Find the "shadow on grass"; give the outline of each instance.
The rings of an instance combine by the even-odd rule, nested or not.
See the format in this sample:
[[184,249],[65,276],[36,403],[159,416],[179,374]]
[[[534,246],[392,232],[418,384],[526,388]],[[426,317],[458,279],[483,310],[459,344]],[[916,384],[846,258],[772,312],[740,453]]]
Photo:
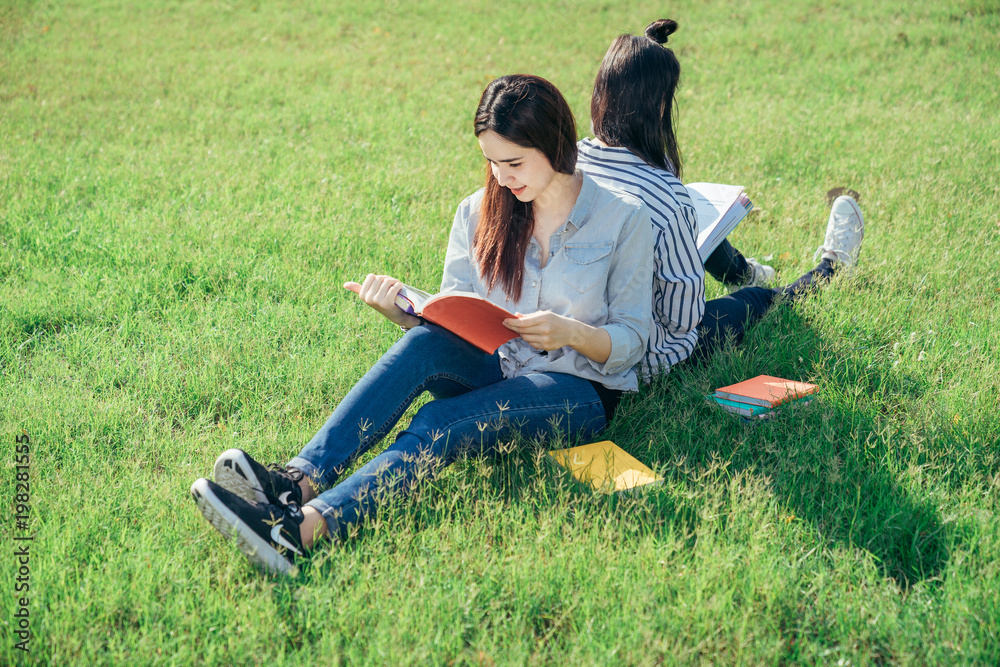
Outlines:
[[[692,444],[684,452],[689,467],[702,470],[716,458],[727,460],[729,474],[744,470],[767,479],[777,498],[799,519],[810,522],[827,541],[866,550],[875,558],[884,575],[892,578],[903,588],[939,576],[948,561],[948,537],[934,502],[913,494],[906,486],[905,473],[914,460],[902,405],[906,400],[919,399],[928,389],[919,379],[900,373],[887,363],[872,363],[864,355],[839,352],[821,338],[794,309],[782,308],[765,322],[767,334],[754,336],[740,348],[722,350],[704,367],[680,368],[660,382],[655,393],[698,404],[694,418],[709,434],[703,438],[682,428],[664,429],[665,442],[678,435]],[[743,422],[717,410],[701,398],[715,387],[759,374],[767,374],[800,379],[818,375],[827,387],[817,400],[769,422]],[[653,453],[667,460],[679,453],[674,446]]]

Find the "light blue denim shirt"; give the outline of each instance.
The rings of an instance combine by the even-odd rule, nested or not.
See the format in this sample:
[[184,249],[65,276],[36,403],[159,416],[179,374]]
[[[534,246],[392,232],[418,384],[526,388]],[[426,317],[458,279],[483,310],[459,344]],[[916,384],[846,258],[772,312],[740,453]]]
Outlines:
[[567,346],[550,352],[537,351],[518,336],[499,348],[502,372],[509,378],[536,372],[566,373],[598,382],[611,389],[633,391],[639,387],[634,366],[644,358],[652,320],[652,293],[653,241],[648,209],[637,197],[602,187],[584,173],[581,192],[566,222],[550,238],[548,262],[541,268],[541,246],[532,238],[526,254],[521,299],[510,301],[498,285],[489,293],[474,260],[472,245],[483,195],[483,189],[470,196],[457,209],[449,241],[440,291],[472,291],[510,312],[527,314],[539,311],[550,311],[606,330],[611,338],[611,354],[605,363],[594,362]]

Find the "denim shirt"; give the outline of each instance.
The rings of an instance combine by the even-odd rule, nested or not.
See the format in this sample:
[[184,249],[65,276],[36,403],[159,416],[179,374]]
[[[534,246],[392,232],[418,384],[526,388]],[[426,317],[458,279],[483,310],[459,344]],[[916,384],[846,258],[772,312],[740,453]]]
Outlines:
[[461,203],[456,212],[445,261],[441,291],[472,291],[510,312],[528,314],[538,311],[549,311],[607,330],[611,340],[611,353],[605,363],[594,362],[568,346],[548,352],[536,350],[518,336],[498,349],[503,376],[510,378],[537,372],[565,373],[601,383],[609,389],[633,391],[639,387],[635,367],[644,357],[652,321],[652,291],[653,241],[648,209],[637,197],[602,187],[584,173],[581,192],[566,222],[550,236],[548,262],[541,267],[541,246],[532,237],[526,254],[521,299],[510,301],[498,285],[489,293],[475,262],[472,246],[484,190],[480,190]]

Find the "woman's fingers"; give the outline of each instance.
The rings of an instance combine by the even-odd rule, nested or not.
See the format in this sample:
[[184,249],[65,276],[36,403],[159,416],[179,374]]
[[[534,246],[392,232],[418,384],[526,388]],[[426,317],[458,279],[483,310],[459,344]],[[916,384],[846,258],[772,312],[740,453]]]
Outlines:
[[538,333],[551,332],[558,325],[558,316],[548,311],[541,311],[527,315],[522,315],[518,314],[517,318],[509,318],[504,321],[505,326],[513,330],[523,333]]
[[378,276],[369,273],[362,284],[361,290],[359,294],[365,302],[370,304],[373,291],[377,289],[378,281]]
[[378,280],[373,299],[381,305],[390,304],[394,301],[395,293],[398,293],[401,283],[397,280],[388,276],[377,276]]
[[390,276],[372,274],[368,274],[362,283],[348,282],[344,284],[345,288],[358,294],[365,303],[387,314],[398,308],[395,304],[395,299],[404,284]]
[[357,293],[368,305],[384,304],[387,296],[392,289],[401,283],[392,277],[382,275],[368,274],[365,278],[362,284],[350,282],[343,285],[348,289]]
[[548,311],[540,311],[526,315],[517,314],[517,318],[509,318],[503,321],[506,327],[516,332],[530,345],[536,349],[549,351],[557,349],[568,344],[567,332],[568,324],[566,319]]

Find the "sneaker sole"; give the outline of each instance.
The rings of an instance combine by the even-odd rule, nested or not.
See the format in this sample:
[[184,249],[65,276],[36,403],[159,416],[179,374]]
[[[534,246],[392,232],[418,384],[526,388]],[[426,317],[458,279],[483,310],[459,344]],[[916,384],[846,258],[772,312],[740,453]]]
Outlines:
[[852,198],[860,205],[862,198],[858,192],[850,188],[840,187],[836,187],[826,192],[826,202],[828,207],[832,207],[835,200],[842,195],[846,195]]
[[203,477],[193,484],[190,491],[199,509],[207,521],[222,534],[225,539],[231,540],[235,537],[239,549],[253,563],[272,573],[289,575],[295,567],[269,543],[264,540],[246,524],[216,496]]
[[222,487],[249,502],[262,503],[269,503],[268,497],[264,494],[262,485],[254,473],[244,452],[238,449],[229,449],[218,457],[214,465],[214,481]]

